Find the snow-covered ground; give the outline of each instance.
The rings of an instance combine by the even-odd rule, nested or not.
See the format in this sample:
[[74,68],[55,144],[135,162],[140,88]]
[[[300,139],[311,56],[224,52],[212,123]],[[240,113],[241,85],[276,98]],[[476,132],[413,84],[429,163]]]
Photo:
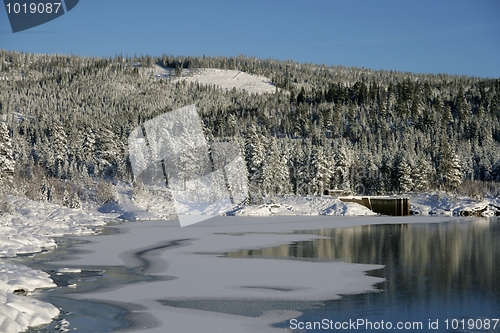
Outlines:
[[208,69],[199,69],[191,76],[181,79],[190,82],[198,82],[202,84],[207,84],[219,86],[223,89],[231,89],[235,88],[238,90],[244,90],[250,93],[255,93],[259,94],[266,93],[273,93],[276,91],[276,87],[267,77],[253,75],[240,71],[234,70]]
[[136,200],[133,200],[133,190],[122,185],[115,186],[118,195],[116,201],[107,203],[102,206],[98,209],[99,212],[105,214],[109,217],[113,217],[131,221],[132,220],[156,220],[167,219],[173,215],[175,215],[175,210],[172,202],[158,195],[145,195],[145,194]]
[[464,211],[474,211],[486,208],[486,210],[480,214],[481,216],[486,217],[494,216],[500,206],[500,198],[486,198],[482,200],[477,200],[466,197],[462,197],[451,195],[444,193],[436,193],[432,194],[409,194],[411,210],[414,214],[426,216],[426,215],[443,216],[457,216]]
[[37,300],[26,296],[25,294],[41,288],[50,288],[56,286],[50,278],[48,274],[42,271],[31,269],[25,266],[8,264],[0,262],[0,332],[5,333],[15,333],[23,331],[32,326],[36,326],[49,323],[59,314],[59,309],[48,303]]
[[12,257],[18,254],[39,252],[56,246],[52,237],[58,237],[64,235],[77,235],[92,234],[96,233],[89,227],[98,226],[102,226],[106,224],[102,216],[96,213],[88,213],[82,210],[72,209],[49,203],[36,202],[25,198],[13,197],[9,197],[9,201],[12,203],[14,211],[12,214],[6,214],[0,215],[0,257]]
[[234,209],[229,215],[242,216],[259,216],[282,215],[314,215],[353,216],[376,215],[376,213],[361,205],[354,203],[345,203],[334,197],[324,196],[275,196],[267,203],[261,205],[239,206]]
[[[255,216],[310,215],[351,216],[378,215],[367,208],[356,203],[344,202],[333,196],[302,196],[285,195],[265,198],[265,203],[258,205],[239,205],[224,215],[231,216]],[[410,202],[412,214],[424,216],[459,216],[461,211],[474,211],[485,208],[487,209],[480,216],[489,217],[494,216],[496,212],[500,210],[494,207],[500,207],[500,198],[487,198],[479,200],[442,193],[432,193],[428,194],[412,194],[402,195],[410,198]],[[170,219],[175,218],[175,210],[172,202],[166,202],[163,196],[145,193],[143,197],[139,198],[136,203],[144,209],[163,219]],[[139,213],[136,219],[144,219],[149,220],[154,219]],[[133,211],[133,207],[127,209]]]
[[[231,89],[244,90],[250,93],[262,94],[265,93],[274,93],[276,90],[276,86],[272,83],[270,79],[263,76],[252,75],[238,70],[227,70],[207,68],[196,68],[198,69],[187,70],[183,70],[183,77],[175,79],[178,80],[184,80],[187,82],[198,82],[201,84],[215,85],[223,89]],[[155,65],[154,71],[153,72],[156,78],[170,78],[174,70]]]
[[[13,213],[0,215],[0,257],[12,257],[24,253],[34,253],[55,247],[56,243],[52,237],[56,237],[64,235],[91,235],[96,233],[89,227],[106,225],[104,219],[96,213],[87,213],[82,210],[71,209],[48,203],[35,202],[27,199],[11,196],[7,198],[13,207]],[[46,273],[38,270],[33,270],[25,266],[7,264],[0,261],[0,332],[13,333],[23,331],[29,326],[36,326],[49,323],[59,314],[59,310],[52,305],[32,298],[25,294],[19,295],[12,293],[16,291],[30,292],[36,289],[55,287],[55,285]]]

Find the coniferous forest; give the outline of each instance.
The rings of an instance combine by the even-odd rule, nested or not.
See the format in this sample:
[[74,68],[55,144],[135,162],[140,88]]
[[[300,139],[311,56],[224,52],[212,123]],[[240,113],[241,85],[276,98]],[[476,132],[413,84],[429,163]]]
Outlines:
[[[27,54],[0,50],[0,179],[0,192],[23,196],[36,200],[53,202],[76,208],[83,202],[104,203],[113,196],[111,183],[121,181],[131,183],[133,179],[127,148],[128,136],[135,127],[163,113],[194,103],[203,120],[206,137],[211,141],[229,141],[238,143],[247,165],[250,202],[259,202],[264,196],[275,194],[318,195],[331,188],[358,194],[385,194],[442,190],[476,197],[498,194],[497,184],[500,180],[500,79],[434,74],[421,74],[297,63],[292,61],[265,60],[242,56],[232,57],[117,56],[109,58],[88,58],[76,56]],[[187,69],[206,68],[233,69],[267,77],[277,86],[274,94],[251,94],[236,89],[224,90],[215,86],[179,81],[173,77],[158,79],[152,72],[156,64],[168,68],[179,78]]]

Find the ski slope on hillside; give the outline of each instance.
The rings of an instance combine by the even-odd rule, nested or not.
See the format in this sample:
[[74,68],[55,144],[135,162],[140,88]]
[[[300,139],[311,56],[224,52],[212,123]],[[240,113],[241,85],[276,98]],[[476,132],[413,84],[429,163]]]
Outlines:
[[215,85],[224,89],[231,89],[244,90],[250,93],[262,94],[265,93],[273,93],[276,91],[276,87],[267,77],[252,75],[241,71],[233,70],[207,69],[200,69],[191,76],[181,79],[190,82],[197,82],[204,84]]
[[[208,68],[201,68],[195,69],[184,70],[181,78],[177,78],[174,80],[182,80],[189,83],[192,82],[197,82],[201,84],[214,85],[221,88],[230,90],[234,88],[238,90],[244,90],[249,93],[261,94],[266,93],[272,93],[276,92],[276,86],[269,78],[250,74],[237,70],[227,70]],[[155,78],[174,78],[173,69],[166,68],[156,65],[154,72]]]

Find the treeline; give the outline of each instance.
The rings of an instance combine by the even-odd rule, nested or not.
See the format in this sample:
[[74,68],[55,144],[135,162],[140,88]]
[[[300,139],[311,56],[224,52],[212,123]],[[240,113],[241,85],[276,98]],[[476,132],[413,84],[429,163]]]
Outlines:
[[[10,192],[35,198],[42,197],[48,186],[42,181],[26,181],[36,176],[63,184],[59,192],[68,191],[69,202],[75,202],[74,192],[83,201],[86,197],[82,179],[133,180],[127,148],[128,136],[132,129],[159,114],[194,103],[203,119],[209,140],[231,140],[239,143],[247,162],[251,199],[258,202],[266,194],[321,194],[327,189],[339,189],[362,194],[378,194],[439,189],[454,191],[463,189],[463,183],[474,184],[475,194],[484,194],[477,182],[500,182],[500,80],[460,76],[420,74],[319,65],[244,57],[201,57],[145,56],[135,57],[87,58],[72,56],[27,54],[0,50],[0,112],[7,124],[7,135],[0,135],[0,147],[10,144],[12,153],[0,153],[0,182],[14,184],[8,188]],[[153,67],[157,65],[175,69],[177,76],[182,75],[183,69],[208,68],[234,69],[269,77],[278,88],[274,94],[250,94],[244,91],[219,89],[215,86],[154,78]],[[15,161],[14,171],[2,171],[2,165],[11,165],[9,158]]]

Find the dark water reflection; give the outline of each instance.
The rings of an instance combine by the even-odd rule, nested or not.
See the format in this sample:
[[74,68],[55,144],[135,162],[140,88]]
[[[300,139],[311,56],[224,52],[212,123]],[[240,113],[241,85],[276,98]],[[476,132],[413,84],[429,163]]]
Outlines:
[[[412,321],[416,320],[424,322],[424,329],[418,331],[426,331],[428,320],[434,321],[438,318],[441,324],[438,330],[428,330],[433,332],[446,330],[444,319],[500,318],[500,219],[480,219],[479,220],[433,224],[401,224],[364,226],[342,229],[329,229],[309,231],[307,233],[328,237],[326,238],[258,250],[243,251],[228,253],[230,257],[250,256],[315,260],[339,260],[344,262],[386,265],[383,269],[370,272],[367,274],[386,278],[385,282],[377,286],[383,292],[360,295],[349,295],[338,301],[325,302],[325,306],[305,311],[300,321],[317,321],[325,318],[337,321],[362,318],[373,321]],[[279,326],[289,327],[288,321]],[[500,321],[495,331],[500,332]]]

